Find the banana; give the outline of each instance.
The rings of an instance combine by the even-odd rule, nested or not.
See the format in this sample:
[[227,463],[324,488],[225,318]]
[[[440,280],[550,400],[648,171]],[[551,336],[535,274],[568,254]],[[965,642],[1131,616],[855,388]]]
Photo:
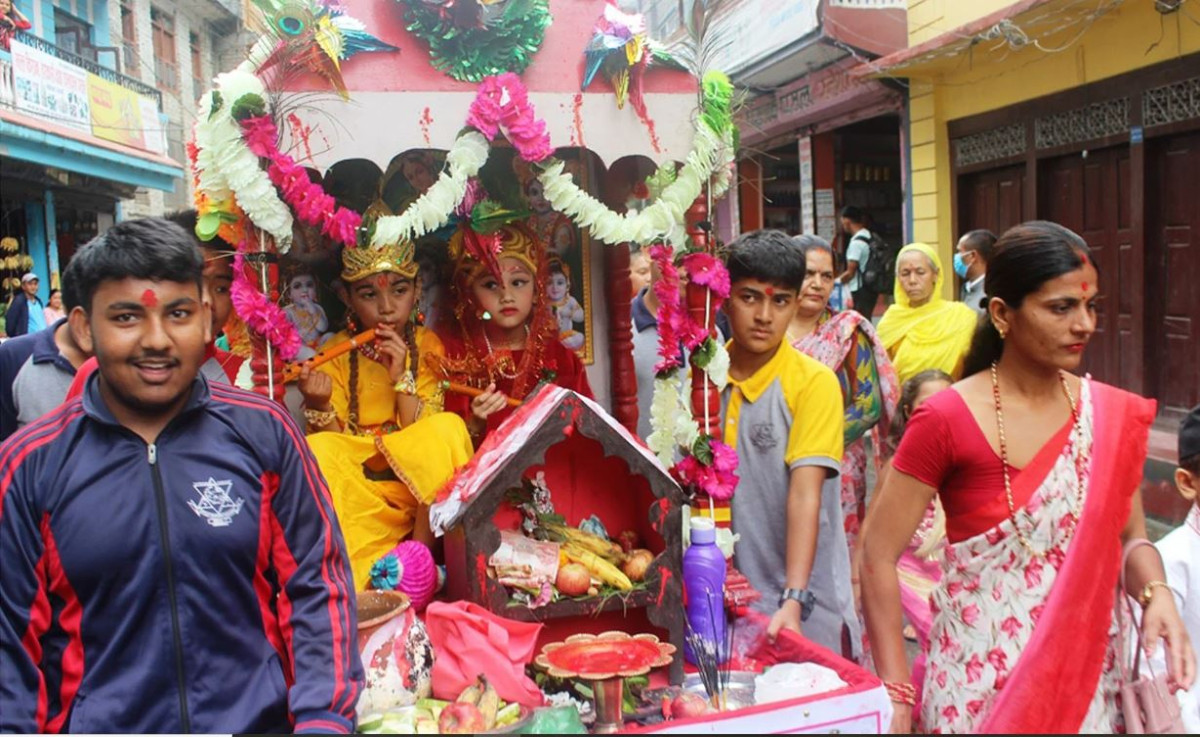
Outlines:
[[619,569],[607,560],[591,551],[581,547],[572,542],[567,542],[561,548],[569,559],[585,566],[598,579],[623,591],[631,590],[633,585],[629,578]]
[[482,677],[477,676],[476,680],[469,686],[462,691],[457,698],[455,702],[462,703],[467,703],[478,706],[480,700],[484,691],[484,687],[482,681]]
[[616,543],[577,528],[557,523],[547,523],[543,526],[554,535],[561,538],[561,542],[571,543],[600,557],[612,563],[620,563],[624,558],[624,552]]
[[484,687],[480,698],[477,705],[489,730],[494,728],[496,723],[500,700],[497,692],[490,682],[487,681],[486,676],[481,676]]

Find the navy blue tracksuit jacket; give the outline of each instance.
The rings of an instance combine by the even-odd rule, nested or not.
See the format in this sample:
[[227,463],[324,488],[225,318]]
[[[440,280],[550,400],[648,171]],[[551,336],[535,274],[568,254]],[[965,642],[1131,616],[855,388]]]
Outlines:
[[0,732],[197,732],[350,731],[363,677],[358,651],[351,572],[327,488],[303,436],[284,408],[255,394],[197,379],[185,410],[166,427],[153,446],[117,423],[101,399],[95,375],[82,396],[19,431],[0,447]]

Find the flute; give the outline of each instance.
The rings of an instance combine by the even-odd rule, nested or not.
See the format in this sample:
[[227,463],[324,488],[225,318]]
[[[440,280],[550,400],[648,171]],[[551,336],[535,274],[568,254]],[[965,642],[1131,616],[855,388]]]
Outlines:
[[[459,383],[450,381],[442,381],[439,386],[445,391],[472,397],[477,397],[484,393],[484,390]],[[515,408],[521,406],[522,402],[512,397],[506,397],[506,404],[511,407]]]
[[283,372],[283,379],[285,383],[298,379],[304,366],[316,367],[328,362],[350,351],[375,339],[375,329],[371,328],[342,342],[321,351],[305,361],[290,363],[285,366]]

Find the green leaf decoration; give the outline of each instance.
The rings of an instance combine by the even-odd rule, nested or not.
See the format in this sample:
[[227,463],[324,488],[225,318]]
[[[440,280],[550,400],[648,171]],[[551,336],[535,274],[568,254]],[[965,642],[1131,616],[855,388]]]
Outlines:
[[702,111],[701,116],[707,126],[719,136],[733,124],[732,117],[732,103],[734,91],[732,84],[729,79],[724,73],[717,71],[710,71],[704,74],[702,82]]
[[429,45],[431,62],[434,67],[456,80],[477,83],[486,77],[507,72],[522,73],[543,43],[546,29],[552,21],[548,0],[495,0],[489,3],[478,0],[458,0],[454,3],[445,3],[434,0],[397,0],[405,5],[404,15],[407,30]]
[[217,89],[212,92],[212,105],[210,110],[209,119],[210,120],[220,111],[224,103],[222,95]]
[[691,359],[694,366],[701,369],[705,369],[710,365],[716,354],[717,350],[717,345],[715,340],[710,335],[692,354]]
[[266,101],[259,95],[251,93],[240,96],[232,105],[230,114],[233,119],[239,121],[254,117],[258,117],[266,114]]
[[495,200],[485,199],[475,205],[470,214],[471,228],[479,233],[489,234],[510,223],[523,220],[529,217],[531,212],[527,210],[514,210],[506,208]]
[[696,458],[697,461],[706,466],[711,465],[714,459],[709,436],[701,434],[699,438],[694,442],[691,451],[692,456]]
[[199,216],[195,228],[196,236],[202,241],[206,242],[211,240],[217,236],[222,220],[219,212],[215,211],[211,211]]

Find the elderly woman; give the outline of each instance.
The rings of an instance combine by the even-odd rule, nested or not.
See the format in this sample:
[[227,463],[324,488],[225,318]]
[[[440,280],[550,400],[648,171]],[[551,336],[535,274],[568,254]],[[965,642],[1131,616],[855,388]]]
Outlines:
[[894,294],[895,302],[885,313],[878,326],[878,335],[892,361],[901,383],[927,369],[939,369],[957,379],[961,376],[963,360],[969,348],[978,315],[962,303],[945,300],[941,295],[945,271],[935,250],[925,243],[914,243],[903,247],[897,258]]
[[866,454],[864,436],[875,425],[886,429],[895,410],[899,389],[895,371],[869,320],[853,310],[835,311],[828,307],[835,276],[832,251],[828,242],[818,236],[802,235],[793,239],[801,247],[806,263],[806,273],[799,297],[797,310],[788,332],[788,339],[797,349],[822,363],[835,372],[842,388],[845,410],[844,442],[845,448],[841,476],[841,494],[846,536],[852,552],[855,546],[860,522],[865,512],[866,482]]

